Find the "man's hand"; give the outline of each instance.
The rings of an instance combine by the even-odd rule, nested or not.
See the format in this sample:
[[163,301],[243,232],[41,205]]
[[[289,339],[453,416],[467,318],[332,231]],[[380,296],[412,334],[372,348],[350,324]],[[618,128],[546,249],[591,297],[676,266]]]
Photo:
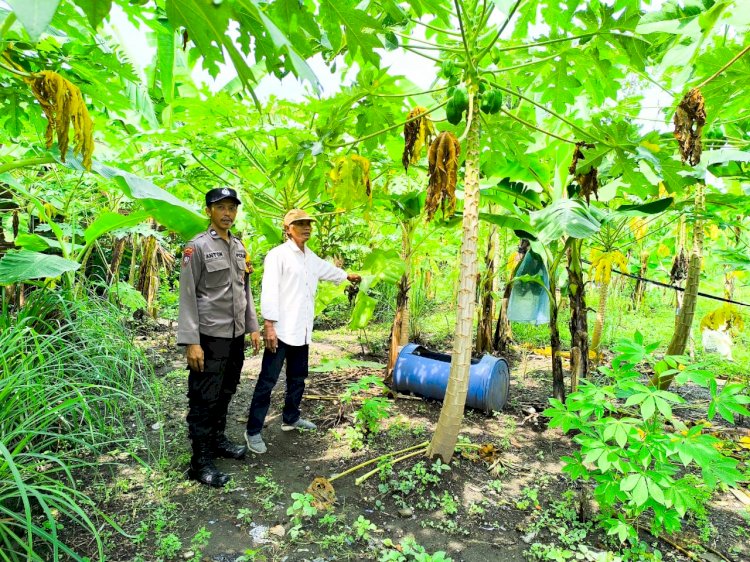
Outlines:
[[357,274],[352,273],[347,275],[347,279],[349,282],[357,284],[361,282],[361,276]]
[[264,333],[265,347],[274,354],[277,351],[278,343],[275,327],[273,321],[265,320],[264,323]]
[[200,344],[187,344],[186,356],[189,367],[193,370],[199,372],[204,372],[204,352]]
[[259,330],[251,333],[251,340],[254,352],[254,355],[258,355],[260,349],[260,345],[261,339]]

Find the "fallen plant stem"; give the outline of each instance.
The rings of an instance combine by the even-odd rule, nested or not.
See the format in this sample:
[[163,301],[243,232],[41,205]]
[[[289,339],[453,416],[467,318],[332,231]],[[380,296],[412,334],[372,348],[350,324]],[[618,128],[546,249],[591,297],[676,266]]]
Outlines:
[[426,441],[417,445],[397,451],[382,455],[359,464],[345,471],[332,476],[328,480],[331,482],[339,478],[352,473],[364,467],[388,457],[396,455],[417,449],[423,449],[428,446],[429,442]]
[[[423,454],[427,447],[426,443],[425,446],[416,451],[409,453],[398,458],[393,460],[391,464],[395,464],[402,461],[415,456]],[[381,468],[377,468],[372,470],[360,477],[355,480],[355,485],[359,486],[366,480],[379,472]]]
[[[424,443],[404,450],[388,454],[369,461],[370,462],[374,462],[386,457],[408,451],[411,449],[420,449],[393,460],[392,465],[422,453],[424,448],[426,451],[429,442],[424,442]],[[376,468],[360,477],[355,480],[355,485],[359,485],[367,479],[379,472],[380,468]],[[482,445],[470,443],[458,443],[455,448],[456,450],[465,449],[479,449]]]

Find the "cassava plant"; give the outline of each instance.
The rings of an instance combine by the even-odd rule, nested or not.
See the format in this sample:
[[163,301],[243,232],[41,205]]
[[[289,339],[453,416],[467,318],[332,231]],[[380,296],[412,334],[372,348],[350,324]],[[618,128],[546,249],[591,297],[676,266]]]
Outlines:
[[708,424],[699,423],[689,427],[673,413],[672,405],[685,402],[679,395],[643,383],[640,369],[652,369],[660,377],[672,376],[678,384],[691,382],[709,390],[710,400],[705,413],[707,419],[713,419],[717,413],[731,424],[736,415],[750,415],[746,406],[750,401],[746,386],[733,382],[719,388],[715,375],[682,356],[667,356],[659,360],[653,355],[659,343],[645,343],[641,333],[636,333],[633,338],[619,341],[614,347],[616,354],[610,367],[600,367],[601,381],[584,380],[577,391],[569,395],[564,403],[553,398],[544,414],[550,418],[550,426],[575,433],[573,440],[579,448],[572,456],[563,457],[564,471],[575,480],[594,481],[593,494],[601,509],[599,520],[609,534],[617,536],[622,541],[637,540],[636,521],[646,518],[653,533],[680,531],[684,517],[690,512],[698,510],[702,490],[696,490],[695,481],[689,474],[693,468],[701,473],[700,487],[711,491],[720,483],[735,487],[743,475],[737,468],[737,461],[723,451],[719,439],[708,432]]

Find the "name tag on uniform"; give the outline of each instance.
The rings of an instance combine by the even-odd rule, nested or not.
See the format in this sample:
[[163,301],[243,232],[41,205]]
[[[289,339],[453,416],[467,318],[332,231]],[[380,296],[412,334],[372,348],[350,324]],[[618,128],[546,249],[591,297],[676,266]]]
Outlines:
[[223,251],[213,251],[215,252],[210,252],[205,254],[204,258],[206,261],[215,260],[223,257]]

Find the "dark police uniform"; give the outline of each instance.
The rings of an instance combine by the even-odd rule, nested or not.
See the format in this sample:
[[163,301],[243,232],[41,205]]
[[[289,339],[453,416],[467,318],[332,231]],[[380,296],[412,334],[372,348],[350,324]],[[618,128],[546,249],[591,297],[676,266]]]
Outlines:
[[247,253],[241,241],[230,233],[228,242],[221,238],[212,227],[191,240],[184,250],[181,265],[177,345],[201,344],[204,354],[204,371],[200,372],[190,369],[188,381],[189,411],[187,417],[189,436],[193,445],[193,458],[191,462],[191,476],[209,485],[217,485],[212,479],[199,476],[207,468],[224,478],[218,485],[226,484],[227,476],[217,472],[211,461],[216,456],[241,458],[246,450],[232,444],[224,434],[229,403],[237,388],[244,360],[244,335],[259,330],[258,322],[249,283],[249,268],[246,264]]

